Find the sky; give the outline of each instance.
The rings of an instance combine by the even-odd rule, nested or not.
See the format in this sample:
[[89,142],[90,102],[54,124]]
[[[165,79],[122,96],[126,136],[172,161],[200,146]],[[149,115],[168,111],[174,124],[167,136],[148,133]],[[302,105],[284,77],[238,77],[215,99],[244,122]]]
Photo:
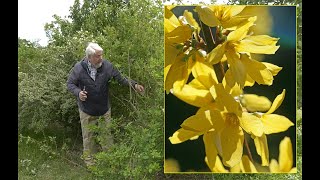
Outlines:
[[39,44],[46,47],[48,39],[45,34],[44,27],[45,23],[49,23],[54,20],[53,15],[55,14],[63,18],[69,14],[69,9],[73,4],[74,0],[18,0],[18,37],[31,41],[35,41],[39,40]]
[[[42,46],[46,46],[48,42],[48,38],[47,38],[45,33],[44,28],[45,23],[49,23],[54,20],[53,15],[55,14],[63,18],[69,15],[69,9],[73,4],[74,0],[18,0],[18,37],[24,39],[31,41],[37,41]],[[183,0],[183,2],[190,3],[194,3],[201,2],[209,3],[211,0]],[[225,0],[217,0],[218,4]],[[172,2],[173,0],[169,0]]]

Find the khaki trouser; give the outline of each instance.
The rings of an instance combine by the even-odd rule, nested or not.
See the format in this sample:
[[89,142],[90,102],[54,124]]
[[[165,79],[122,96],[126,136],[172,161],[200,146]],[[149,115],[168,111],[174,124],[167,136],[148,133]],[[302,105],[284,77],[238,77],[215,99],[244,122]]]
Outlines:
[[[109,128],[105,129],[107,134],[102,138],[106,140],[107,141],[102,143],[104,144],[98,144],[95,139],[95,134],[87,127],[90,125],[97,125],[99,117],[100,116],[92,116],[87,114],[79,109],[80,119],[82,132],[83,142],[83,156],[84,160],[87,165],[92,165],[94,164],[93,155],[98,152],[99,146],[100,145],[104,151],[109,149],[109,148],[113,143],[113,138],[112,136]],[[111,107],[103,116],[107,126],[110,122],[111,118]]]

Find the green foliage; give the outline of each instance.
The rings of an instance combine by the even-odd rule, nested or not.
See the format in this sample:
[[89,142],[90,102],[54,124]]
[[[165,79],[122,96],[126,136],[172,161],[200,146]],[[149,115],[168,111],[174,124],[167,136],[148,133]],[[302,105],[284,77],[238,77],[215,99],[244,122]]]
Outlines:
[[29,136],[24,136],[21,134],[19,134],[18,141],[18,178],[21,179],[62,179],[92,179],[92,175],[85,170],[83,166],[81,166],[81,162],[77,162],[73,155],[70,154],[66,155],[66,146],[59,146],[55,137],[50,136],[38,138],[36,139]]
[[[123,76],[131,78],[144,85],[146,91],[143,96],[126,87],[122,87],[112,80],[110,90],[112,107],[113,129],[116,142],[111,152],[102,152],[98,157],[98,163],[93,171],[97,177],[117,177],[142,179],[162,171],[161,166],[163,159],[163,108],[164,101],[162,92],[163,88],[163,26],[162,7],[160,1],[134,0],[127,4],[120,1],[98,1],[86,0],[81,3],[77,0],[70,9],[71,14],[68,20],[55,15],[55,20],[46,24],[45,29],[50,40],[48,46],[40,47],[35,43],[24,40],[19,40],[19,61],[18,108],[19,128],[20,134],[28,131],[41,132],[49,132],[55,123],[68,130],[65,138],[70,139],[71,133],[80,132],[79,117],[75,97],[67,91],[66,84],[67,78],[73,65],[84,57],[84,50],[88,42],[98,42],[104,49],[104,58],[108,59],[119,69]],[[111,166],[104,166],[105,162]]]
[[[97,154],[97,165],[91,170],[97,177],[107,177],[113,179],[142,179],[154,177],[156,173],[162,170],[161,166],[162,162],[163,152],[162,154],[163,140],[162,135],[158,129],[163,125],[161,115],[162,117],[162,111],[150,109],[143,112],[137,113],[138,117],[132,118],[130,122],[125,125],[119,125],[120,119],[113,119],[113,131],[116,142],[108,151]],[[148,124],[145,123],[145,119],[148,119]],[[122,131],[118,129],[122,127]]]

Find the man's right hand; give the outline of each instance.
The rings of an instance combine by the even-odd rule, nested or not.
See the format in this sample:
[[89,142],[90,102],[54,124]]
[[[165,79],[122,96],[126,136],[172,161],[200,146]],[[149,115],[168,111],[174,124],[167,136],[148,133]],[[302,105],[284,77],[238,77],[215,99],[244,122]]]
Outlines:
[[85,101],[87,97],[86,93],[87,95],[87,91],[80,91],[79,93],[79,97],[81,101]]

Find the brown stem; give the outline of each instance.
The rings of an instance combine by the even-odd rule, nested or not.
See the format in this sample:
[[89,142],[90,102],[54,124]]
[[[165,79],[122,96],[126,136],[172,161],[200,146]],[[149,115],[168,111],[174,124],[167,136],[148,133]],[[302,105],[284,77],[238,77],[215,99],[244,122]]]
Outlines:
[[244,140],[248,154],[249,158],[251,161],[252,163],[253,161],[253,160],[251,152],[247,141],[245,137]]
[[[214,40],[214,36],[213,35],[210,27],[205,24],[203,24],[203,28],[205,42],[207,43],[207,53],[210,53],[218,44],[216,40]],[[214,69],[219,83],[221,83],[225,74],[224,70],[223,65],[220,61],[219,63],[213,65],[213,67]]]

